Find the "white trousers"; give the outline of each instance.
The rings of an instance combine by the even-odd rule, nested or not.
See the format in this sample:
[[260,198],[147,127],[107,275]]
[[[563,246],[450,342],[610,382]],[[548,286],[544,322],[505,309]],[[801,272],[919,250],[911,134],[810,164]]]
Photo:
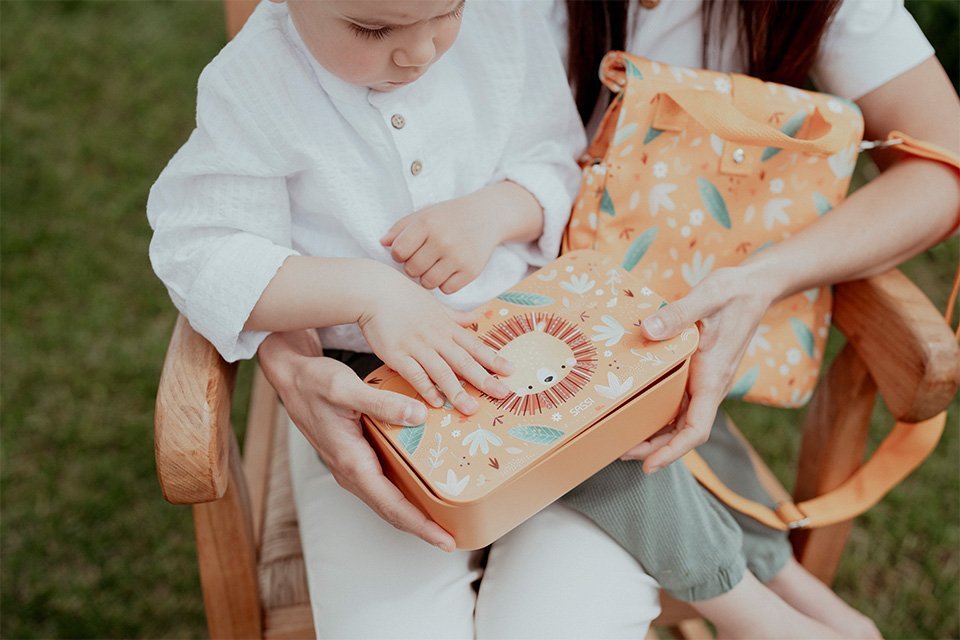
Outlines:
[[488,550],[446,553],[390,526],[350,493],[340,487],[297,428],[290,423],[291,467],[317,638],[518,639],[644,638],[651,620],[659,613],[658,585],[629,554],[584,516],[559,504],[553,504],[493,544]]

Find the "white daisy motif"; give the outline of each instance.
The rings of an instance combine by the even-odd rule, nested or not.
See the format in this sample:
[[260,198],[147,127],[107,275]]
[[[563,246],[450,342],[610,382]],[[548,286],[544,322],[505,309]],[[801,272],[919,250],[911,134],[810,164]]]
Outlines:
[[607,315],[603,315],[600,320],[605,324],[592,326],[592,330],[598,332],[590,338],[595,341],[605,341],[605,346],[610,347],[615,345],[621,340],[625,333],[624,327],[614,317]]
[[840,113],[843,108],[842,103],[838,100],[834,99],[830,99],[827,103],[827,108],[832,112],[836,113]]
[[772,347],[768,340],[763,336],[770,331],[771,327],[767,325],[761,324],[757,328],[748,345],[747,352],[749,356],[753,356],[755,353],[758,347],[766,351],[770,351]]
[[501,316],[505,316],[509,313],[507,309],[503,308],[499,310],[499,315]]
[[608,372],[607,379],[608,383],[606,386],[602,385],[594,385],[597,392],[603,396],[610,399],[615,399],[627,393],[633,386],[634,378],[631,376],[621,382],[613,372]]
[[562,420],[562,416],[558,411],[551,416],[551,418],[554,422],[558,422]]
[[779,368],[779,373],[783,376],[787,376],[789,373],[789,367],[785,364],[781,364]]
[[610,357],[613,355],[611,350],[605,350],[604,352],[604,356],[606,357]]
[[668,173],[668,165],[664,162],[661,161],[656,163],[653,167],[653,173],[656,178],[665,178]]
[[569,292],[582,295],[593,288],[596,283],[594,280],[589,279],[588,275],[584,273],[579,276],[573,274],[568,281],[560,282],[560,286]]
[[725,77],[721,77],[714,80],[714,87],[718,92],[723,93],[729,93],[731,89],[731,84],[729,80]]
[[459,430],[454,430],[451,432],[451,436],[455,438],[459,438],[461,434],[461,431]]
[[771,180],[769,186],[770,192],[776,194],[780,194],[783,190],[784,186],[784,182],[781,178],[776,178]]
[[689,237],[691,234],[691,229],[689,225],[683,225],[685,226],[681,227],[680,232],[682,237]]
[[469,444],[469,454],[474,457],[478,450],[485,455],[489,453],[489,445],[500,446],[502,443],[502,439],[494,433],[488,430],[478,427],[475,431],[469,434],[463,439],[462,444],[465,446]]
[[647,287],[643,287],[640,291],[643,296],[649,296],[653,295],[653,294],[652,290]]
[[794,365],[799,364],[802,358],[801,353],[799,349],[794,348],[787,351],[787,360],[789,364]]
[[692,226],[699,226],[703,224],[704,218],[704,212],[700,209],[695,209],[690,212],[689,217],[689,221]]
[[435,484],[437,488],[452,496],[457,496],[461,494],[469,481],[470,477],[468,474],[464,478],[458,479],[455,473],[452,469],[448,469],[446,481],[442,483],[439,482]]

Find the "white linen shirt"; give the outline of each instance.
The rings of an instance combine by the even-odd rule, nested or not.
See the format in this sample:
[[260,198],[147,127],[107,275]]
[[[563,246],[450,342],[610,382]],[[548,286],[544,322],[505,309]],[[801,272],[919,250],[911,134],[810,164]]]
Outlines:
[[[197,124],[188,141],[171,160],[150,191],[146,213],[155,232],[150,247],[151,262],[177,307],[228,361],[251,357],[267,333],[241,330],[256,302],[285,259],[296,254],[374,259],[401,269],[378,241],[395,222],[416,210],[470,193],[497,181],[510,180],[526,188],[544,208],[544,231],[537,243],[500,245],[477,279],[453,295],[435,294],[452,308],[471,309],[489,300],[556,256],[580,175],[574,160],[586,140],[546,23],[524,3],[468,2],[457,42],[416,82],[387,94],[351,85],[330,74],[314,60],[294,28],[285,4],[263,1],[238,35],[204,70],[198,83]],[[324,347],[370,351],[357,325],[341,325],[320,331]]]

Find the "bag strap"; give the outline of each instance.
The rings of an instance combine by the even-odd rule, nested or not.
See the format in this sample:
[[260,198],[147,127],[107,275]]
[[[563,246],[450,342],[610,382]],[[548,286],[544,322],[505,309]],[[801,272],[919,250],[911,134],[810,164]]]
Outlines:
[[[943,412],[920,423],[897,422],[872,455],[854,474],[838,487],[824,494],[797,504],[789,500],[781,500],[774,509],[739,495],[724,484],[695,450],[688,452],[683,458],[683,462],[700,483],[716,497],[734,509],[774,529],[783,530],[821,527],[849,520],[863,513],[880,501],[889,491],[909,475],[934,451],[945,428],[947,412]],[[947,323],[951,323],[956,300],[960,289],[960,269],[957,270],[945,315]],[[960,159],[941,149],[937,153],[947,153],[951,165],[960,168]],[[960,339],[960,324],[954,333],[955,338]],[[918,143],[920,148],[931,148],[925,143]]]

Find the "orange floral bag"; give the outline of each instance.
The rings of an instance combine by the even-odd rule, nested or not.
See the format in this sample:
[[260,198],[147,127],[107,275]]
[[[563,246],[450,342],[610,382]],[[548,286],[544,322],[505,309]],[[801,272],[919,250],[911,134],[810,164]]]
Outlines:
[[[564,251],[589,247],[617,258],[625,269],[633,272],[671,302],[682,297],[714,269],[735,265],[826,214],[846,196],[863,133],[863,118],[854,103],[825,94],[810,92],[741,75],[675,67],[612,51],[601,63],[601,80],[616,93],[584,158],[581,189],[564,240]],[[772,306],[754,334],[729,395],[769,405],[794,407],[806,404],[816,383],[830,322],[831,298],[829,287],[801,292]]]

